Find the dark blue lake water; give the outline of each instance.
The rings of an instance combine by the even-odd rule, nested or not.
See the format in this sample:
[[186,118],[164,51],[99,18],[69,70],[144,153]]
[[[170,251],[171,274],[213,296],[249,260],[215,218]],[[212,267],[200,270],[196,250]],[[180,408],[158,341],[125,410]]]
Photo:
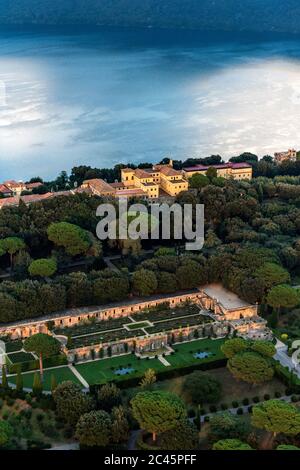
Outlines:
[[102,29],[90,31],[84,30],[28,30],[24,32],[2,29],[0,33],[0,180],[7,178],[25,179],[36,175],[51,178],[64,169],[69,170],[73,165],[88,164],[99,167],[110,166],[120,162],[158,161],[165,156],[182,159],[219,153],[227,158],[245,151],[252,151],[262,155],[293,146],[300,148],[300,38],[291,36],[186,32],[182,31],[130,30]]

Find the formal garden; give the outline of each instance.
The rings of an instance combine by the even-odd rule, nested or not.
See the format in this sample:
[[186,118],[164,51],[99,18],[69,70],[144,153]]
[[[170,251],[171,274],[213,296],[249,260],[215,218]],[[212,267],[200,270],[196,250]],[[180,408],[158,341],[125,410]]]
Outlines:
[[[112,381],[118,383],[124,387],[129,383],[137,383],[146,371],[150,368],[154,369],[158,376],[162,378],[175,374],[178,369],[179,373],[190,368],[204,368],[208,365],[224,360],[224,355],[221,350],[221,346],[225,340],[223,339],[201,339],[174,345],[172,353],[164,358],[167,362],[167,366],[158,359],[158,355],[154,353],[152,358],[141,358],[132,353],[74,364],[75,369],[79,372],[80,376],[90,385],[101,384]],[[43,389],[48,392],[51,388],[51,377],[53,376],[57,383],[67,380],[71,380],[76,383],[80,383],[78,378],[66,364],[61,366],[46,368],[44,372],[44,376]],[[36,371],[22,372],[24,387],[28,388],[32,388]],[[7,376],[10,383],[16,383],[17,378],[17,374],[11,374]],[[35,369],[38,369],[38,363],[35,363]],[[32,354],[23,352],[18,354]]]

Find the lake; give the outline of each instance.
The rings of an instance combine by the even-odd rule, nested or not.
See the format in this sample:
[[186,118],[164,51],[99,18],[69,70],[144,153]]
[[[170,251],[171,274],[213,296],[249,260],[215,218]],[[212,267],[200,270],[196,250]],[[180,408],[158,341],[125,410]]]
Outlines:
[[175,160],[220,154],[225,158],[250,150],[260,156],[293,147],[300,148],[300,36],[219,33],[203,33],[190,31],[105,29],[82,30],[74,29],[56,30],[52,28],[20,31],[2,28],[0,34],[0,181],[7,178],[24,179],[39,175],[47,179],[55,177],[59,172],[83,164],[99,167],[110,167],[117,163],[149,161],[156,162],[171,154]]

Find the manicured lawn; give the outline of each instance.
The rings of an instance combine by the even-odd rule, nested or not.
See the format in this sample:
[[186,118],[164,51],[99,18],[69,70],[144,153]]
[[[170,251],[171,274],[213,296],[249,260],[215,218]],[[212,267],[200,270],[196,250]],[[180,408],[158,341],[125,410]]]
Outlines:
[[[121,381],[129,378],[142,377],[146,370],[150,368],[154,369],[156,372],[160,372],[179,368],[183,366],[209,362],[224,358],[220,350],[220,346],[225,341],[222,339],[215,340],[207,339],[201,339],[186,343],[174,345],[175,354],[166,357],[166,359],[172,366],[167,367],[156,358],[150,359],[138,359],[135,355],[131,354],[92,361],[76,365],[75,367],[82,376],[90,385],[97,384],[102,384],[111,381]],[[46,370],[44,374],[44,389],[49,391],[51,382],[51,375],[54,374],[58,383],[67,380],[72,380],[77,383],[80,383],[68,367],[63,367]],[[34,373],[23,373],[24,387],[32,387]],[[122,368],[131,368],[135,370],[125,375],[119,375],[115,374],[115,370]],[[212,354],[206,358],[198,359],[193,356],[195,352],[207,352]],[[15,382],[15,376],[8,379],[12,382]]]
[[[232,407],[232,401],[237,401],[241,406],[243,398],[248,398],[253,405],[252,398],[258,396],[262,400],[264,399],[264,395],[269,394],[273,399],[275,392],[278,392],[284,396],[286,386],[276,378],[269,382],[259,385],[252,385],[242,381],[238,381],[234,379],[229,371],[226,367],[219,368],[201,372],[201,373],[210,375],[216,378],[222,385],[222,395],[217,405],[224,403]],[[184,385],[187,376],[175,377],[177,378],[157,382],[156,388],[172,392],[182,397],[187,404],[188,405],[193,406],[189,395]],[[208,411],[208,404],[204,404],[204,408]]]
[[[57,383],[63,382],[64,381],[71,380],[76,383],[82,385],[77,378],[68,367],[62,367],[58,368],[50,369],[44,371],[44,390],[51,390],[51,375],[55,376]],[[34,371],[29,373],[22,373],[23,381],[23,386],[27,388],[32,388],[33,381],[34,375]],[[16,379],[16,376],[9,376],[8,379],[9,382],[15,383]]]
[[7,356],[11,362],[11,363],[15,364],[17,363],[28,362],[33,360],[36,358],[30,353],[29,353],[21,351],[22,352],[19,352],[7,354]]
[[[190,365],[214,361],[215,360],[224,358],[224,356],[220,349],[221,345],[224,343],[225,339],[218,339],[214,340],[208,339],[201,339],[190,342],[181,344],[177,344],[172,347],[176,351],[174,355],[169,356],[165,359],[174,367],[179,367],[185,365]],[[206,358],[198,359],[194,357],[194,354],[198,352],[205,352],[212,353]]]
[[[90,385],[98,383],[98,384],[105,383],[112,380],[116,380],[116,381],[129,378],[142,376],[147,369],[152,368],[159,372],[167,368],[157,359],[153,359],[149,360],[145,359],[138,360],[137,357],[132,354],[110,358],[79,364],[75,366],[78,371]],[[136,371],[126,375],[119,376],[114,373],[115,370],[124,367],[131,367]]]
[[10,341],[5,343],[6,348],[6,352],[8,353],[22,350],[23,344],[22,340],[16,340],[14,341]]
[[140,322],[128,324],[126,324],[126,326],[129,330],[133,330],[142,328],[149,327],[149,322],[145,321],[146,322]]

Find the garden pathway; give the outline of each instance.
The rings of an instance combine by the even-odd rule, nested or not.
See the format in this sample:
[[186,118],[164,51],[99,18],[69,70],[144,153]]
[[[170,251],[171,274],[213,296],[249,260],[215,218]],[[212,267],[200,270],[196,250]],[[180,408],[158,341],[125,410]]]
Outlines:
[[89,389],[89,384],[87,382],[81,375],[78,371],[73,365],[69,364],[68,366],[69,368],[72,372],[78,379],[86,389]]
[[159,354],[158,359],[164,366],[166,366],[167,367],[172,365],[161,355],[160,356]]
[[[267,400],[264,400],[258,403],[255,403],[247,405],[240,406],[237,408],[229,408],[226,410],[218,411],[214,413],[208,413],[204,415],[201,415],[201,423],[204,423],[205,421],[205,417],[210,417],[215,415],[216,414],[224,412],[229,412],[235,415],[239,414],[238,413],[237,410],[240,409],[244,410],[243,411],[243,414],[245,414],[249,413],[249,406],[254,406],[258,404],[264,403]],[[291,396],[283,396],[277,399],[275,397],[274,399],[278,400],[282,400],[287,402],[291,402]],[[194,420],[194,418],[191,419]]]
[[52,448],[46,450],[56,450],[60,451],[67,450],[80,450],[78,442],[74,442],[72,443],[64,444],[52,447]]

